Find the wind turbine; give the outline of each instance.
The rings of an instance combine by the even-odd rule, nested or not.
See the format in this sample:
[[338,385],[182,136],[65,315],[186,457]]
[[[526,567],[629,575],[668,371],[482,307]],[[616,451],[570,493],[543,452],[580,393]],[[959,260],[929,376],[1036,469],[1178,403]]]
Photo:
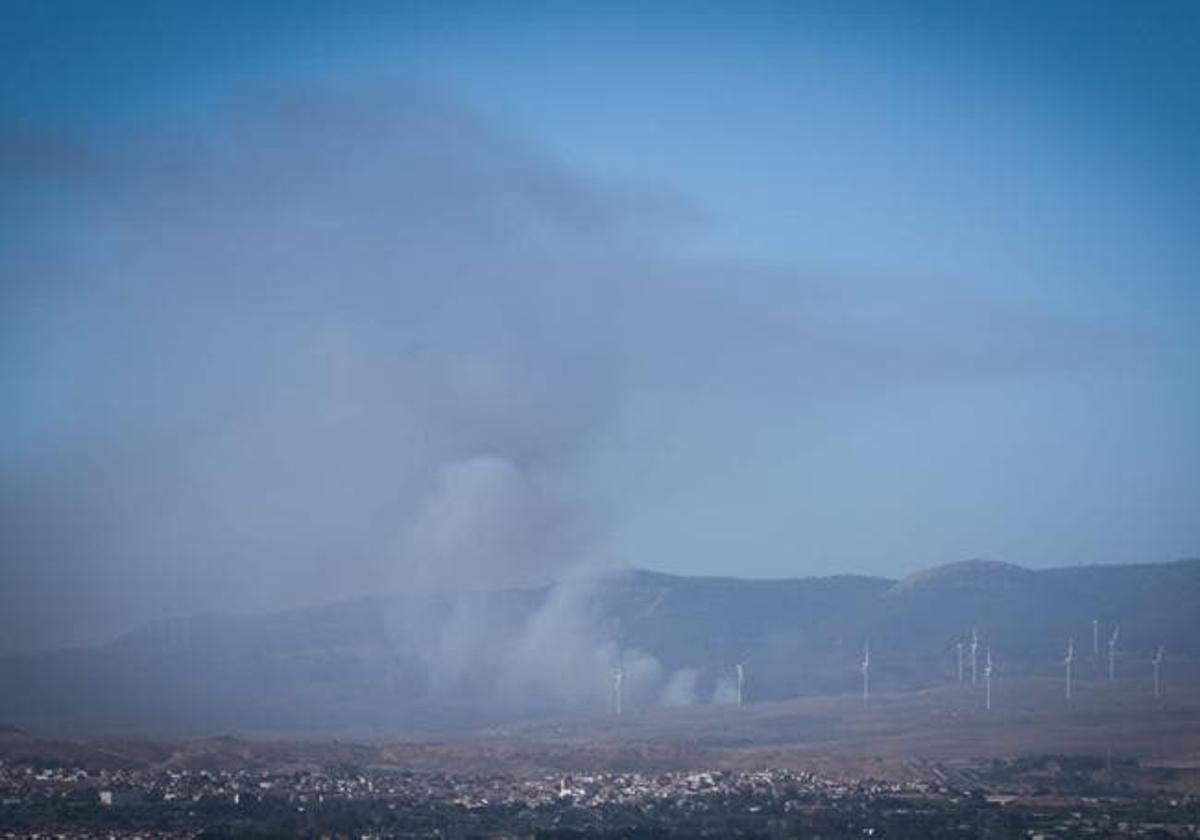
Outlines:
[[971,661],[971,675],[973,688],[977,683],[977,659],[978,637],[976,628],[972,628],[972,638],[970,647]]
[[622,712],[622,694],[623,670],[619,661],[613,671],[613,702],[615,714],[619,716]]
[[1073,638],[1069,638],[1066,656],[1063,663],[1066,669],[1066,698],[1069,702],[1071,698],[1071,669],[1074,657]]
[[989,645],[986,654],[986,663],[984,671],[986,698],[985,709],[991,711],[991,679],[993,671],[993,664]]
[[1100,623],[1099,619],[1093,619],[1092,622],[1093,646],[1093,659],[1098,661],[1099,655],[1099,639]]
[[743,705],[743,694],[745,682],[745,672],[744,663],[737,663],[735,667],[736,671],[737,689],[737,706]]
[[1161,690],[1160,673],[1164,655],[1164,646],[1160,645],[1155,656],[1152,661],[1153,666],[1154,686],[1154,695],[1156,699],[1161,697]]
[[864,644],[864,656],[861,664],[861,668],[863,676],[863,702],[864,706],[869,705],[869,672],[870,664],[869,641]]
[[964,679],[964,673],[963,652],[964,644],[961,640],[956,643],[957,653],[957,669],[958,681],[961,685]]
[[1120,625],[1116,625],[1108,643],[1109,679],[1111,681],[1115,680],[1115,672],[1116,646],[1119,635]]

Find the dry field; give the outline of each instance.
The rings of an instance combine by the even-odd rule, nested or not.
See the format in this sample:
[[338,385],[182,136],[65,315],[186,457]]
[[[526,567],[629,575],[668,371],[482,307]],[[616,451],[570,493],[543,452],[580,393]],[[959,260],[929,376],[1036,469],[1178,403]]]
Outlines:
[[378,731],[292,735],[239,733],[234,737],[139,739],[110,737],[68,741],[11,733],[0,735],[0,761],[42,759],[106,766],[265,767],[353,764],[436,772],[534,774],[599,771],[790,768],[846,777],[925,778],[938,775],[931,768],[981,766],[991,760],[1040,755],[1117,757],[1118,762],[1134,758],[1143,768],[1169,768],[1175,776],[1200,779],[1200,685],[1172,686],[1169,696],[1157,702],[1145,686],[1128,683],[1087,682],[1076,685],[1074,702],[1066,703],[1061,680],[1027,679],[994,683],[992,711],[984,710],[982,687],[952,685],[911,693],[873,696],[865,709],[858,695],[821,696],[772,703],[637,710],[621,715],[538,721],[470,733],[412,734]]

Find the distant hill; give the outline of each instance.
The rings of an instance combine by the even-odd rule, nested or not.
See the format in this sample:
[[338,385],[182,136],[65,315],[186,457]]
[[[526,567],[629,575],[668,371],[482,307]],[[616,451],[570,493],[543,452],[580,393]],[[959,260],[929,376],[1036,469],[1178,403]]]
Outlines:
[[[1114,626],[1121,624],[1116,674],[1123,680],[1149,680],[1151,655],[1165,643],[1170,680],[1200,679],[1200,559],[1163,564],[1066,568],[1038,571],[987,561],[958,562],[896,580],[857,576],[772,580],[690,577],[635,571],[563,588],[544,588],[488,593],[368,598],[257,616],[199,616],[147,625],[102,647],[0,657],[0,719],[33,731],[172,731],[450,728],[575,711],[602,712],[608,702],[611,657],[622,651],[627,707],[729,700],[735,662],[745,662],[749,702],[858,690],[863,644],[870,640],[875,692],[932,687],[956,679],[956,642],[968,643],[973,626],[980,636],[979,666],[989,646],[1000,673],[1044,677],[1058,674],[1068,636],[1075,638],[1078,680],[1106,677],[1105,645]],[[513,678],[513,662],[524,664],[543,682]],[[543,689],[546,669],[562,673],[556,694]],[[568,647],[569,637],[586,627],[586,646]],[[1099,620],[1099,658],[1093,657],[1093,620]]]

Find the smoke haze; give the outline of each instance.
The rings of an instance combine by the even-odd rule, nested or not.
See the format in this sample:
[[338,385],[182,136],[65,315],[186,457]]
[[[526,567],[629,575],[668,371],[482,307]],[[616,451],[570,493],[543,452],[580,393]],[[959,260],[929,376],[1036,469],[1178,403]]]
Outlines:
[[[51,426],[32,429],[30,445],[5,457],[4,543],[13,559],[9,633],[33,640],[49,618],[59,642],[103,638],[136,617],[202,610],[258,609],[375,591],[505,586],[547,582],[579,559],[586,525],[574,503],[567,466],[580,456],[612,410],[610,362],[594,346],[604,315],[571,302],[567,253],[614,238],[606,202],[508,144],[452,107],[422,97],[262,97],[228,108],[201,132],[164,130],[89,152],[87,173],[67,179],[81,214],[51,248],[31,243],[8,258],[5,327],[55,373],[36,384],[51,409]],[[31,595],[40,607],[22,616]]]
[[771,5],[655,12],[350,6],[344,13],[301,1],[284,14],[265,5],[15,3],[0,37],[0,652],[103,643],[155,620],[263,612],[376,595],[400,598],[385,625],[393,679],[418,673],[430,698],[476,690],[496,703],[606,706],[617,666],[631,705],[731,701],[731,649],[673,658],[593,612],[595,588],[628,568],[762,578],[859,572],[899,579],[914,569],[981,556],[1032,567],[1169,560],[1195,554],[1200,535],[1200,410],[1196,329],[1195,55],[1187,14],[1040,8],[1016,14],[929,9],[909,14],[783,12]]
[[[991,308],[1003,328],[986,330],[968,307],[939,335],[927,335],[907,316],[923,304],[791,272],[802,306],[779,312],[765,294],[781,271],[680,257],[677,234],[700,218],[680,198],[578,178],[447,98],[430,92],[333,91],[244,94],[197,125],[165,124],[89,145],[72,138],[16,138],[7,144],[8,169],[40,183],[26,192],[25,240],[5,256],[5,332],[40,373],[16,387],[38,409],[37,425],[14,418],[21,444],[4,455],[3,541],[10,560],[3,621],[9,645],[99,641],[143,619],[190,612],[263,610],[379,591],[490,589],[540,584],[622,564],[605,550],[606,507],[586,482],[637,395],[683,387],[707,392],[840,391],[879,382],[992,376],[1108,359],[1121,337]],[[71,211],[52,238],[42,237],[36,198],[49,188],[69,194]],[[532,626],[511,656],[520,660],[554,626]],[[686,675],[667,689],[673,700],[689,695]],[[569,611],[549,603],[541,620]],[[581,661],[564,649],[563,664]]]

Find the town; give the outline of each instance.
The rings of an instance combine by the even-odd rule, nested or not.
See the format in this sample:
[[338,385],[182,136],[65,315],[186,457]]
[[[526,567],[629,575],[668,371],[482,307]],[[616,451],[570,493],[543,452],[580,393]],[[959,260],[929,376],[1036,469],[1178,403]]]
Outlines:
[[[1124,784],[1077,794],[1013,782],[1011,794],[996,794],[994,785],[970,787],[957,784],[975,777],[938,770],[926,781],[837,780],[790,770],[545,775],[537,777],[478,776],[345,766],[320,769],[87,769],[69,766],[0,764],[0,824],[3,837],[69,837],[120,836],[154,838],[278,834],[371,837],[523,837],[680,836],[965,837],[988,836],[1068,837],[1086,834],[1168,837],[1200,837],[1200,798],[1190,794],[1140,793]],[[1020,762],[995,764],[992,776],[1018,778]]]

